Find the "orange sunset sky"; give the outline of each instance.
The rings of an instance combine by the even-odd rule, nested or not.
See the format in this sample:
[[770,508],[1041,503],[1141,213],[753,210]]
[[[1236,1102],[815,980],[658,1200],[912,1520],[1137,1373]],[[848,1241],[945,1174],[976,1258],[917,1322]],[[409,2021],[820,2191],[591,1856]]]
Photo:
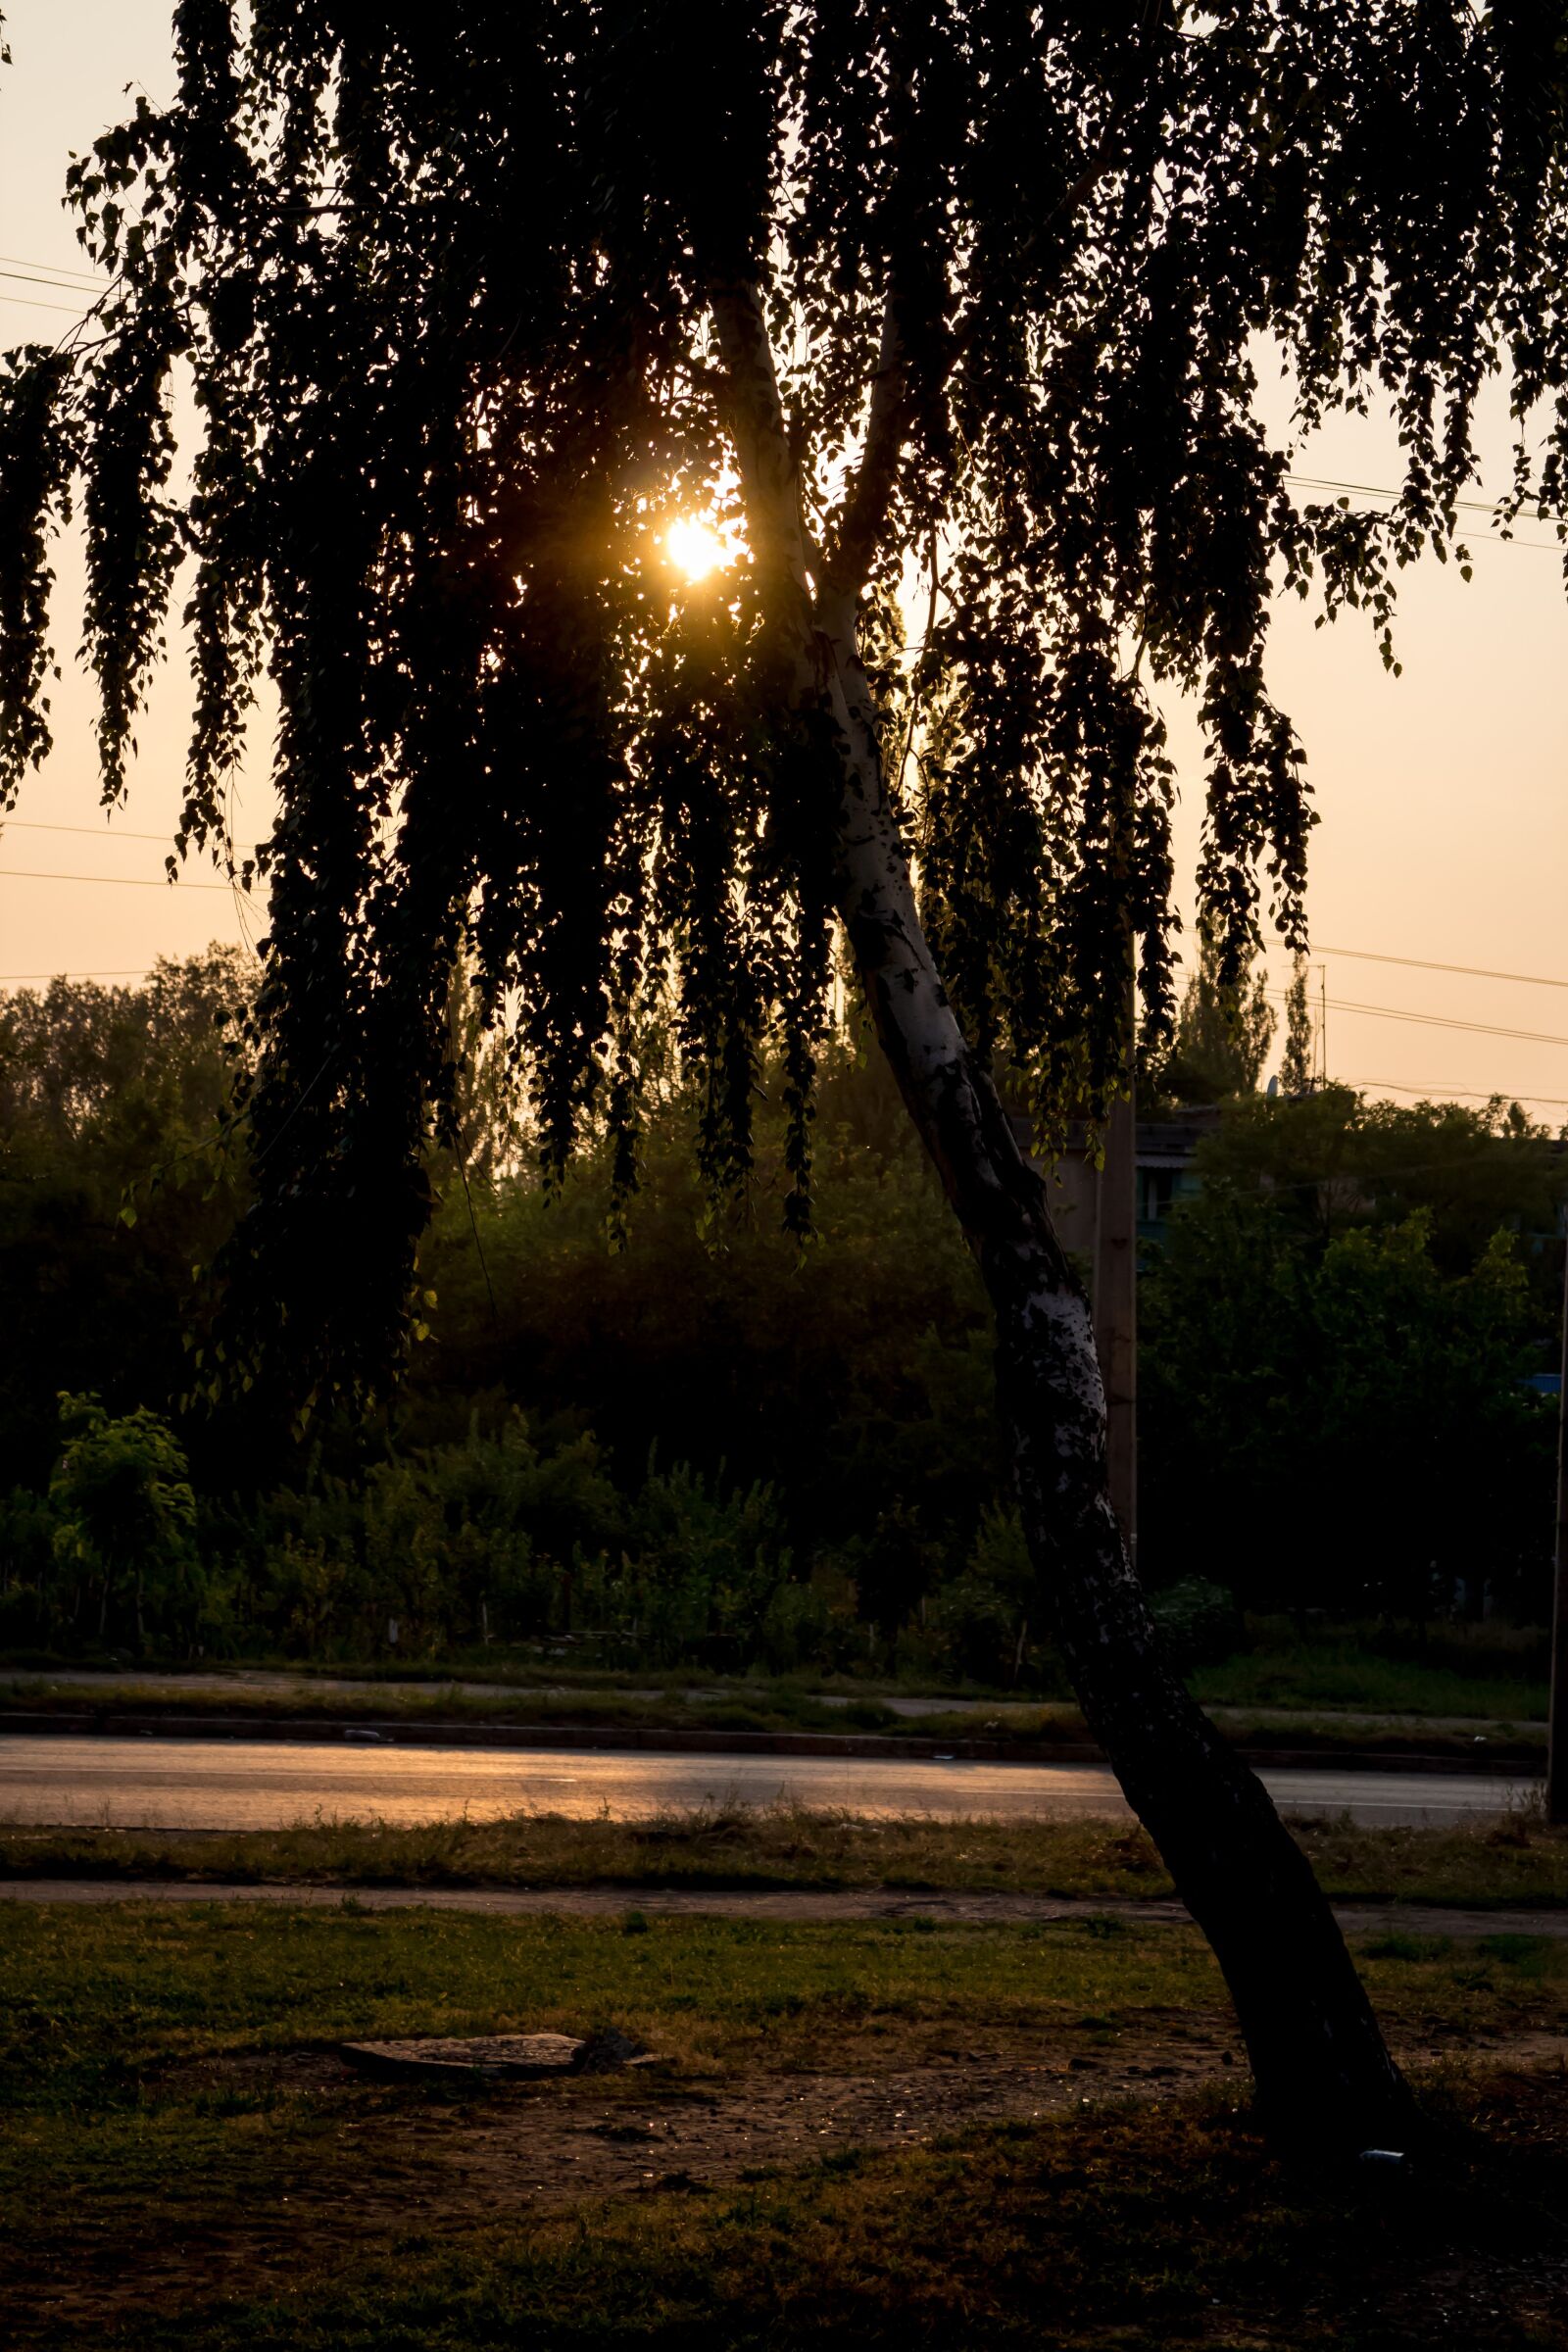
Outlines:
[[[1279,608],[1271,678],[1302,733],[1319,810],[1309,899],[1315,960],[1326,966],[1329,1068],[1376,1095],[1513,1094],[1555,1128],[1568,1120],[1568,952],[1561,940],[1568,868],[1568,603],[1551,526],[1522,525],[1517,545],[1493,544],[1485,514],[1474,514],[1472,584],[1432,564],[1406,581],[1398,636],[1403,677],[1386,676],[1367,630],[1348,621],[1321,631],[1296,603]],[[261,928],[259,907],[242,907],[211,872],[193,865],[177,889],[154,888],[179,791],[185,698],[177,653],[143,721],[129,806],[107,822],[98,807],[88,693],[74,666],[75,564],[70,545],[62,551],[56,752],[0,836],[0,986],[58,971],[137,975],[158,953],[179,955]],[[28,278],[82,278],[85,265],[60,202],[67,158],[126,108],[125,84],[170,95],[169,0],[4,0],[14,66],[0,75],[0,343],[58,336],[79,305],[72,286]],[[1299,475],[1377,488],[1394,480],[1392,438],[1378,423],[1345,421],[1321,435],[1294,461]],[[1179,703],[1167,710],[1184,785],[1179,843],[1187,875],[1196,852],[1200,765],[1196,728]],[[258,743],[236,797],[236,838],[249,840],[269,822],[266,743]],[[1507,480],[1509,424],[1500,399],[1487,410],[1482,498]],[[1369,959],[1375,956],[1531,976],[1539,985]],[[1276,951],[1269,978],[1282,986],[1288,960]]]

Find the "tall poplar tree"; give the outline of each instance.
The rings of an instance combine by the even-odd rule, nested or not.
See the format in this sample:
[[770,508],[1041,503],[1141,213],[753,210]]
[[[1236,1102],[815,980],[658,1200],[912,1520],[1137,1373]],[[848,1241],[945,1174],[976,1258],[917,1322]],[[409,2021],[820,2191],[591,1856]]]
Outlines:
[[[179,847],[228,854],[223,796],[262,668],[276,692],[278,826],[261,858],[271,908],[247,1106],[255,1204],[222,1270],[222,1378],[284,1371],[299,1396],[374,1385],[400,1360],[428,1199],[427,1146],[453,1096],[448,976],[466,950],[492,1020],[510,1004],[549,1163],[603,1120],[633,1183],[646,1009],[665,1000],[702,1097],[696,1148],[715,1187],[745,1184],[760,1062],[776,1055],[791,1110],[791,1221],[808,1221],[812,1069],[844,935],[871,1020],[989,1287],[1021,1517],[1084,1712],[1221,1960],[1274,2128],[1339,2144],[1399,2143],[1410,2110],[1326,1903],[1260,1786],[1217,1737],[1163,1659],[1104,1489],[1104,1404],[1087,1306],[991,1071],[1003,1051],[1044,1122],[1123,1083],[1128,939],[1139,940],[1146,1020],[1168,1019],[1169,770],[1153,694],[1195,697],[1208,745],[1201,901],[1238,953],[1265,912],[1298,945],[1308,816],[1296,736],[1265,683],[1275,587],[1366,607],[1387,650],[1395,567],[1454,539],[1478,385],[1501,365],[1525,410],[1564,384],[1561,0],[179,0],[175,103],[137,112],[73,172],[72,196],[111,291],[62,348],[15,354],[0,383],[0,781],[7,796],[47,748],[49,533],[80,495],[105,799],[123,795],[129,737],[182,558],[196,713]],[[1389,404],[1405,457],[1391,514],[1299,504],[1257,409],[1257,368],[1285,366],[1300,431],[1335,407]],[[687,586],[668,564],[669,528],[697,515],[733,539],[734,564]],[[172,469],[179,386],[198,419],[188,480]],[[1564,436],[1551,419],[1539,482],[1557,500]]]
[[1247,956],[1233,972],[1226,971],[1226,948],[1211,920],[1200,917],[1197,959],[1179,1005],[1170,1051],[1158,1070],[1159,1087],[1179,1103],[1209,1102],[1255,1091],[1274,1036],[1276,1021],[1268,1001],[1265,978],[1255,959]]

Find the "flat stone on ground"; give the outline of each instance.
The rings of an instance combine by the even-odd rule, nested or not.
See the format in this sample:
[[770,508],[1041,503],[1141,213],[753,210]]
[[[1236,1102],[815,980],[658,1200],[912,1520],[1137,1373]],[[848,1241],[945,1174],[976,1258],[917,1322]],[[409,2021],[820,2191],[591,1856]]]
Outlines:
[[342,2045],[342,2057],[363,2071],[404,2079],[444,2080],[483,2078],[532,2079],[572,2074],[595,2074],[653,2063],[638,2042],[613,2027],[606,2027],[584,2038],[550,2032],[456,2037],[450,2036],[416,2037],[353,2042]]
[[457,2037],[440,2036],[354,2042],[343,2045],[343,2055],[352,2065],[376,2074],[408,2077],[495,2076],[536,2078],[577,2072],[587,2045],[581,2038],[550,2032]]

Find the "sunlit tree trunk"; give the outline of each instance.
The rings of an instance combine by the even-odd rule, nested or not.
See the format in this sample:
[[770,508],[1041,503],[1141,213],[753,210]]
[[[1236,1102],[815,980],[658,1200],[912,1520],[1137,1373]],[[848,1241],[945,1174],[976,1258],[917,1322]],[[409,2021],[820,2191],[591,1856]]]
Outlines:
[[996,1316],[999,1403],[1008,1434],[1020,1513],[1054,1635],[1089,1725],[1219,1961],[1235,2002],[1267,2123],[1280,2139],[1344,2147],[1401,2143],[1415,2107],[1385,2044],[1329,1905],[1262,1786],[1221,1739],[1167,1664],[1107,1495],[1104,1396],[1088,1300],[1052,1224],[1043,1182],[1022,1152],[994,1085],[960,1032],[918,918],[909,866],[878,754],[870,690],[857,651],[858,587],[808,547],[758,289],[738,284],[713,295],[754,557],[801,710],[831,720],[839,808],[836,854],[839,906],[880,1043],[976,1259]]

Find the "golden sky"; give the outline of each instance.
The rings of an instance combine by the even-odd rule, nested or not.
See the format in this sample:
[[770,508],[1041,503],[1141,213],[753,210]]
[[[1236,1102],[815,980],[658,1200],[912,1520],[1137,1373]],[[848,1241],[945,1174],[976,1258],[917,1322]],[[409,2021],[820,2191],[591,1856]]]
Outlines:
[[[1405,579],[1397,640],[1404,675],[1386,676],[1368,631],[1349,620],[1319,631],[1295,600],[1279,609],[1272,663],[1273,688],[1301,730],[1319,810],[1309,898],[1315,958],[1326,967],[1329,1067],[1373,1094],[1515,1094],[1555,1126],[1568,1119],[1568,949],[1562,941],[1568,866],[1568,612],[1558,555],[1544,526],[1521,526],[1521,545],[1490,545],[1485,515],[1474,515],[1474,581],[1431,564]],[[179,792],[185,702],[178,662],[160,682],[141,727],[129,806],[108,824],[98,807],[89,697],[71,663],[76,568],[68,546],[60,562],[65,676],[56,691],[58,749],[0,836],[0,985],[54,971],[138,974],[158,953],[179,955],[257,929],[258,918],[202,867],[173,890],[155,886]],[[125,84],[168,96],[170,0],[3,0],[15,65],[0,77],[0,343],[56,336],[69,320],[70,291],[23,282],[18,269],[79,274],[84,264],[59,202],[68,156],[126,111]],[[1393,440],[1376,422],[1343,421],[1297,459],[1300,474],[1379,487],[1393,480]],[[1184,789],[1179,837],[1185,876],[1195,858],[1201,764],[1190,711],[1168,710]],[[235,836],[244,842],[269,821],[265,750],[258,749],[236,798]],[[1487,413],[1485,495],[1506,481],[1510,441],[1500,402]],[[1367,959],[1372,956],[1535,976],[1552,987]],[[1270,977],[1282,986],[1287,959],[1274,956]]]

